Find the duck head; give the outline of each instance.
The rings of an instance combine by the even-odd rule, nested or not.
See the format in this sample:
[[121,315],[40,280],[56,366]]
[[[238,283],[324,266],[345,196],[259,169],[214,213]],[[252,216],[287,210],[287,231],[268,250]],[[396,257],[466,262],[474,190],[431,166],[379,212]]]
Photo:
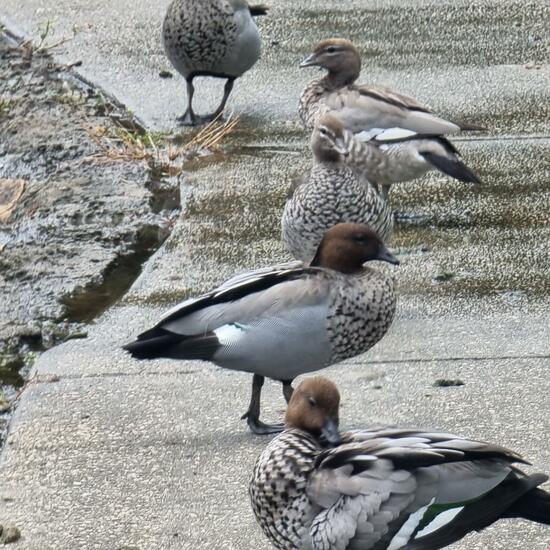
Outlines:
[[334,86],[341,87],[352,84],[359,76],[361,68],[361,60],[359,52],[356,48],[350,41],[343,39],[327,39],[318,43],[311,54],[300,64],[300,67],[318,66],[327,70],[329,74],[329,79]]
[[311,140],[311,147],[317,161],[324,162],[340,162],[345,160],[349,155],[349,149],[348,145],[349,141],[347,134],[348,132],[340,120],[332,115],[324,115],[317,123],[312,133]]
[[363,264],[369,261],[375,260],[384,261],[395,265],[399,265],[399,260],[388,250],[376,232],[368,226],[363,224],[343,223],[334,226],[325,232],[315,256],[310,265],[314,267],[324,267],[348,274],[352,274],[361,271]]
[[289,403],[285,417],[285,428],[289,429],[294,428],[307,432],[318,438],[322,438],[332,445],[340,444],[341,438],[338,428],[340,396],[336,384],[323,377],[313,377],[302,381],[294,391]]

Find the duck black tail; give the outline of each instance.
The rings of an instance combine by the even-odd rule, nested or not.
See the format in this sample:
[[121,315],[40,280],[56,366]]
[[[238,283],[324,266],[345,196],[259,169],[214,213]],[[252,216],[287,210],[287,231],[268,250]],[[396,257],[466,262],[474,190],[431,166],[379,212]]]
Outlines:
[[267,15],[267,13],[269,9],[269,7],[263,4],[259,4],[261,5],[255,5],[249,6],[250,14],[253,16],[258,16]]
[[210,360],[216,351],[220,346],[219,340],[213,332],[198,336],[189,336],[176,334],[162,329],[153,329],[139,335],[137,340],[124,346],[123,349],[129,352],[134,358],[139,359],[169,358],[180,359],[195,359]]
[[419,152],[429,163],[442,172],[454,178],[464,182],[474,183],[478,184],[482,181],[473,173],[474,172],[458,159],[450,159],[446,157],[429,152]]
[[527,493],[515,502],[509,509],[504,517],[518,518],[522,518],[542,524],[550,525],[550,493],[538,488]]

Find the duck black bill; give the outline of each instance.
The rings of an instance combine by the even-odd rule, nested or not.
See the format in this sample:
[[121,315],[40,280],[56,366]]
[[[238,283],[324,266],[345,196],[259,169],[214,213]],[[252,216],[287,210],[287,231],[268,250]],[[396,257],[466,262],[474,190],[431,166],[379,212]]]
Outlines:
[[321,429],[322,435],[328,443],[332,445],[336,445],[340,443],[341,439],[340,433],[338,427],[338,423],[336,420],[329,418],[324,423]]
[[398,259],[388,250],[384,247],[383,246],[379,252],[376,259],[390,263],[395,265],[399,265],[400,263]]

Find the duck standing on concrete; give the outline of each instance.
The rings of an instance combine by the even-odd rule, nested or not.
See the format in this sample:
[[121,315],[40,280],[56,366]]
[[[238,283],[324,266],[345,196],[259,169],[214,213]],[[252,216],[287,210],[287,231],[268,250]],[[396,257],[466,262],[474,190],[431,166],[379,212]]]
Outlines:
[[[268,8],[263,5],[250,6],[246,0],[173,0],[168,7],[163,24],[162,35],[164,48],[167,56],[174,67],[187,81],[188,106],[183,116],[179,119],[182,124],[193,125],[211,121],[222,114],[236,79],[252,67],[260,57],[261,47],[260,35],[253,17],[266,14]],[[227,79],[221,104],[211,115],[199,116],[194,113],[192,103],[194,92],[193,79],[198,76],[209,76]]]
[[288,402],[292,392],[292,380],[300,374],[320,369],[365,352],[382,338],[392,322],[396,306],[392,278],[382,272],[362,265],[372,259],[397,264],[397,260],[386,248],[375,232],[365,226],[353,224],[340,224],[326,233],[310,266],[293,269],[275,269],[236,278],[233,284],[225,285],[196,298],[189,299],[172,309],[151,329],[139,335],[137,340],[124,347],[137,359],[169,358],[206,360],[225,368],[253,373],[252,395],[249,408],[244,417],[253,433],[264,434],[280,431],[282,426],[265,424],[259,420],[261,389],[265,376],[282,382],[284,395]]
[[434,550],[448,546],[472,531],[478,531],[503,518],[521,518],[550,525],[550,494],[537,488],[549,478],[542,474],[527,475],[512,464],[525,462],[519,455],[505,448],[448,434],[409,429],[383,428],[339,433],[338,426],[340,397],[336,386],[325,378],[316,377],[304,380],[293,393],[285,418],[285,431],[273,440],[257,460],[249,488],[253,511],[266,536],[281,550]]
[[307,263],[313,258],[326,230],[339,223],[361,223],[366,224],[376,231],[382,240],[386,240],[390,235],[393,224],[393,212],[377,188],[365,179],[361,179],[347,163],[350,151],[350,143],[346,136],[346,132],[341,122],[333,116],[325,115],[315,127],[311,139],[314,162],[313,168],[292,186],[282,217],[282,242],[286,249],[297,259]]
[[336,115],[351,132],[356,133],[363,131],[384,129],[397,127],[407,129],[422,134],[444,134],[455,133],[461,130],[479,130],[479,127],[454,123],[439,117],[413,99],[385,88],[355,84],[361,69],[361,59],[358,51],[350,41],[341,39],[328,39],[320,42],[311,54],[301,63],[301,67],[317,66],[328,70],[327,74],[310,82],[300,96],[299,114],[306,127],[313,128],[318,117],[329,112]]

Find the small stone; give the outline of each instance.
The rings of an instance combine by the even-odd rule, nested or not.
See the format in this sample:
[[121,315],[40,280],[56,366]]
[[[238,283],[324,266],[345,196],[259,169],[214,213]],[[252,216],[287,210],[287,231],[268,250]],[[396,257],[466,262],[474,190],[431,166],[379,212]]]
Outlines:
[[458,379],[452,380],[454,379],[437,379],[433,384],[434,387],[453,387],[464,386],[465,384],[462,380]]
[[444,271],[444,272],[439,273],[432,278],[432,281],[438,283],[448,282],[448,281],[452,280],[455,276],[456,275],[452,272],[448,272]]
[[8,544],[16,542],[21,538],[21,533],[19,529],[14,526],[8,525],[3,527],[1,536],[0,537],[0,542],[4,544]]
[[173,77],[173,73],[167,70],[161,70],[159,73],[159,77],[164,79]]

